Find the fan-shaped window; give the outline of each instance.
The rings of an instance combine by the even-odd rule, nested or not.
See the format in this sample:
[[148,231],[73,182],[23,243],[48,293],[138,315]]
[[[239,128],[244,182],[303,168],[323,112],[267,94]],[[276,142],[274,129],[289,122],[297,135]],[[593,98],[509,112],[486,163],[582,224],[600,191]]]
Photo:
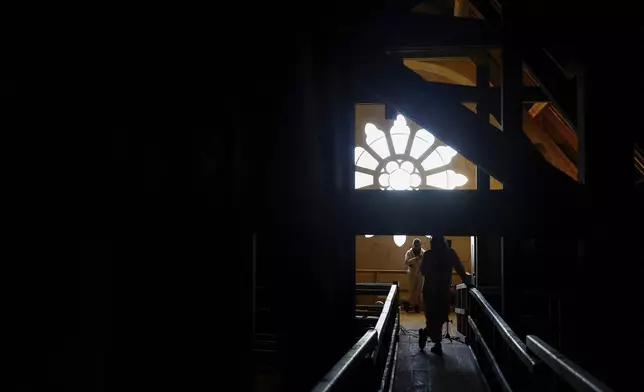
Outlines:
[[437,144],[434,136],[426,130],[422,129],[412,132],[404,116],[398,115],[393,125],[389,131],[389,140],[384,132],[371,123],[365,124],[365,145],[355,147],[355,189],[412,190],[427,188],[452,189],[462,186],[467,183],[467,177],[452,170],[451,163],[457,152],[451,147]]
[[[436,138],[424,128],[412,132],[404,116],[398,115],[389,132],[392,145],[390,145],[384,132],[371,123],[365,124],[364,132],[366,145],[355,147],[355,189],[409,190],[430,189],[452,189],[465,185],[468,180],[466,176],[454,171],[452,165],[453,158],[459,153],[449,146],[438,144]],[[395,244],[400,247],[404,245],[407,239],[405,235],[394,235],[393,239]],[[367,239],[374,235],[365,235]]]

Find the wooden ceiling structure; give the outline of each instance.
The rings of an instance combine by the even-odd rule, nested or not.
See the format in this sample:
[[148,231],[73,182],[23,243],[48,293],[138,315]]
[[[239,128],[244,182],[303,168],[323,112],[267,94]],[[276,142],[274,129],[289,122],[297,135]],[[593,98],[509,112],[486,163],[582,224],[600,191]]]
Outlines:
[[[443,233],[447,235],[490,236],[508,243],[514,238],[554,238],[564,244],[545,257],[547,273],[563,265],[572,269],[583,264],[583,276],[593,282],[601,282],[602,265],[589,257],[577,264],[577,239],[586,235],[584,246],[596,243],[607,227],[615,227],[627,209],[626,184],[612,172],[624,172],[624,143],[616,143],[618,159],[603,163],[601,131],[614,118],[596,108],[608,105],[613,111],[616,105],[600,94],[593,95],[582,113],[579,142],[578,180],[551,164],[526,131],[526,117],[570,161],[562,144],[575,144],[566,122],[544,128],[549,112],[575,125],[576,102],[559,91],[570,86],[543,72],[531,59],[549,39],[525,29],[533,27],[520,25],[526,13],[505,3],[501,20],[454,17],[455,4],[433,3],[433,14],[410,11],[418,1],[389,1],[385,6],[364,2],[362,10],[350,14],[341,5],[324,20],[327,27],[332,19],[337,25],[301,45],[295,72],[297,88],[283,106],[290,112],[297,111],[297,117],[288,128],[280,127],[273,161],[266,168],[289,167],[289,176],[277,177],[265,191],[267,208],[272,216],[268,222],[247,214],[251,221],[256,218],[259,234],[280,262],[270,264],[278,277],[297,271],[312,295],[305,300],[292,295],[292,288],[284,287],[283,298],[292,298],[295,306],[314,306],[321,311],[309,317],[306,330],[287,321],[289,313],[284,306],[282,331],[284,342],[284,379],[319,378],[354,341],[328,337],[328,331],[352,330],[355,277],[355,235],[366,234]],[[386,192],[355,190],[355,169],[353,155],[356,101],[385,103],[389,113],[399,112],[433,134],[478,166],[476,191],[448,191]],[[476,76],[473,83],[460,85],[427,80],[409,66],[409,58],[419,62],[436,57],[473,58]],[[508,254],[499,268],[508,284],[508,298],[518,298],[526,264]],[[316,366],[328,366],[320,372],[292,355],[312,336],[327,348],[324,358],[316,358]],[[601,65],[593,64],[590,86],[612,93],[611,85],[601,78]],[[490,175],[505,184],[502,191],[489,191]],[[316,245],[303,262],[302,248],[313,241]],[[598,260],[613,257],[602,249],[592,254]],[[628,118],[619,118],[615,132],[622,132]],[[463,105],[476,101],[476,112]],[[490,113],[503,130],[490,123]],[[632,155],[625,154],[632,169]]]
[[[579,71],[579,63],[565,49],[551,44],[540,48],[525,57],[524,70],[524,83],[533,86],[539,85],[548,98],[548,102],[535,103],[529,110],[530,115],[539,123],[541,127],[574,164],[577,164],[578,147],[577,124],[577,86],[576,77]],[[502,6],[498,0],[456,0],[454,9],[456,17],[462,17],[488,20],[494,22],[501,22]],[[635,178],[636,184],[644,182],[644,163],[642,159],[641,136],[634,142],[634,156]],[[498,64],[500,64],[499,52],[490,52]]]
[[[524,120],[524,132],[528,133],[528,128],[538,128],[538,132],[549,139],[549,145],[544,145],[531,135],[528,135],[549,162],[576,180],[577,174],[578,136],[575,128],[576,110],[575,103],[577,71],[574,64],[564,62],[569,60],[559,52],[547,47],[527,56],[529,62],[523,63],[523,86],[534,86],[533,92],[526,90],[525,108],[532,120]],[[406,65],[415,71],[437,73],[448,72],[447,77],[454,80],[447,82],[475,86],[475,78],[465,78],[466,72],[455,69],[453,65],[441,67],[443,60],[468,59],[474,62],[488,62],[490,69],[490,86],[498,86],[502,83],[501,58],[501,50],[485,48],[471,48],[469,54],[444,47],[435,47],[430,50],[408,49],[397,54],[406,59]],[[413,8],[414,12],[428,14],[446,13],[453,9],[454,17],[466,19],[489,20],[499,24],[501,7],[498,2],[489,2],[461,0],[456,2],[444,1],[423,1]],[[638,181],[644,174],[644,165],[642,165],[641,150],[636,143],[634,160]],[[496,119],[500,117],[498,100],[491,99],[491,114]],[[541,71],[537,76],[535,70]]]
[[[508,39],[507,26],[485,20],[428,13],[426,7],[414,7],[418,12],[389,13],[371,18],[353,31],[350,54],[353,69],[352,76],[362,94],[367,94],[370,100],[388,105],[432,132],[478,166],[481,172],[488,173],[504,184],[504,191],[487,195],[462,195],[457,190],[447,199],[440,192],[424,191],[417,195],[373,195],[366,192],[355,192],[352,197],[355,232],[379,233],[392,229],[392,224],[402,230],[408,229],[412,217],[432,206],[428,216],[415,221],[435,222],[437,230],[457,234],[472,234],[476,232],[538,231],[551,230],[569,231],[572,227],[555,217],[566,216],[571,225],[575,225],[576,203],[580,195],[575,164],[565,152],[574,151],[572,147],[561,149],[562,139],[575,146],[576,139],[555,108],[550,96],[524,65],[516,43]],[[427,66],[436,70],[440,61],[451,58],[468,59],[473,63],[474,77],[447,66],[442,69],[452,72],[455,83],[428,82],[421,75]],[[390,220],[379,223],[375,209],[397,211]],[[464,207],[469,204],[476,206],[475,211],[485,211],[484,216]],[[436,219],[436,210],[444,211],[446,219]],[[557,123],[546,130],[544,123],[551,123],[555,117]],[[497,220],[490,218],[496,215],[514,218]],[[498,56],[503,51],[518,56]],[[558,222],[557,226],[544,225],[544,222]],[[476,111],[468,104],[478,102]],[[485,181],[478,188],[485,189]]]
[[[13,34],[26,55],[8,56],[8,62],[29,60],[7,108],[17,116],[15,135],[78,126],[86,157],[76,163],[84,169],[76,182],[84,188],[78,204],[84,212],[82,248],[67,234],[62,254],[81,255],[82,275],[74,263],[25,263],[25,277],[33,277],[35,265],[45,265],[56,288],[46,297],[35,292],[25,310],[25,332],[16,339],[26,344],[16,362],[39,373],[32,378],[44,381],[44,362],[59,364],[65,379],[87,391],[125,362],[145,388],[200,387],[222,381],[248,381],[248,338],[232,339],[228,310],[233,303],[238,336],[249,336],[251,267],[265,271],[272,288],[279,336],[277,362],[290,391],[308,390],[355,342],[353,334],[355,306],[355,234],[418,231],[424,221],[434,230],[457,235],[575,235],[592,231],[585,245],[595,259],[568,263],[578,293],[592,295],[590,312],[599,320],[614,320],[614,305],[639,297],[613,289],[618,280],[606,282],[606,272],[613,264],[634,261],[633,248],[643,242],[624,228],[616,247],[613,235],[622,220],[633,218],[627,195],[633,184],[615,177],[633,167],[632,145],[614,143],[614,160],[602,161],[608,131],[618,142],[639,112],[628,95],[640,94],[636,88],[617,93],[614,81],[602,78],[604,58],[587,75],[597,92],[587,103],[585,124],[574,117],[575,102],[567,99],[565,76],[542,72],[531,51],[521,53],[510,33],[535,27],[499,23],[473,0],[484,19],[455,18],[443,2],[435,4],[436,14],[409,13],[419,0],[358,0],[306,4],[315,10],[278,2],[238,2],[166,7],[88,7],[82,26],[66,25],[73,34],[59,41],[47,39],[58,27],[33,35],[53,50],[38,51],[19,28]],[[354,112],[357,95],[368,93],[432,131],[506,186],[503,191],[362,192],[354,190]],[[578,126],[579,151],[591,151],[577,162],[582,186],[546,161],[522,129],[526,102],[537,120],[556,108]],[[493,84],[493,67],[477,66],[476,86],[447,87],[426,81],[390,52],[410,56],[411,51],[464,57],[489,50],[502,50],[502,86]],[[540,109],[531,104],[536,86],[524,86],[524,64],[528,64],[551,103]],[[570,313],[568,318],[589,324],[589,342],[606,335],[606,323],[588,323],[582,311]],[[51,332],[29,316],[43,304],[52,304]],[[611,345],[592,344],[585,353],[601,358],[629,358],[606,355]],[[111,313],[128,323],[117,336],[110,334]],[[31,180],[43,171],[27,153],[18,164],[33,169]],[[69,189],[38,181],[47,207],[47,194]],[[618,55],[634,52],[627,39],[614,40]],[[62,347],[66,355],[43,362],[49,347]],[[300,323],[293,323],[293,309],[312,309]],[[503,133],[490,124],[488,113],[497,112]],[[477,114],[461,104],[475,93]],[[537,27],[533,45],[549,39]],[[211,366],[214,353],[224,359],[219,366]],[[638,365],[636,361],[614,361],[625,367]],[[623,39],[607,27],[600,33]],[[244,372],[232,373],[229,365],[238,364]],[[96,317],[99,310],[107,315],[107,323]],[[28,103],[35,97],[44,111]],[[51,15],[55,26],[67,23]],[[264,62],[239,61],[252,57]]]
[[[278,298],[289,298],[288,303],[277,303],[284,380],[291,380],[293,391],[313,380],[318,380],[355,341],[353,336],[335,331],[352,331],[355,293],[355,235],[366,234],[443,233],[447,235],[491,236],[511,243],[512,237],[555,239],[565,244],[544,256],[546,273],[565,265],[573,270],[577,265],[577,239],[593,230],[585,244],[596,243],[607,227],[614,227],[628,205],[622,197],[626,184],[611,173],[624,171],[624,143],[616,145],[618,160],[602,163],[602,129],[614,118],[596,108],[608,105],[613,111],[616,105],[601,95],[593,94],[582,117],[588,121],[578,129],[593,132],[573,134],[565,121],[575,124],[576,102],[560,91],[570,86],[542,70],[532,58],[549,39],[518,24],[526,14],[504,4],[504,19],[454,17],[454,9],[464,3],[436,2],[424,6],[434,14],[411,11],[419,1],[387,1],[377,4],[363,0],[360,10],[355,4],[340,4],[320,18],[324,28],[301,39],[283,62],[292,66],[279,75],[290,78],[289,95],[277,101],[272,90],[284,84],[283,80],[270,84],[263,80],[262,106],[268,115],[277,112],[273,132],[262,132],[259,139],[272,149],[269,159],[258,159],[251,173],[266,178],[265,187],[242,184],[235,219],[253,227],[260,242],[257,260],[263,260],[275,284],[284,282]],[[355,190],[355,104],[359,102],[385,103],[388,113],[400,112],[479,166],[476,191],[448,191],[386,192]],[[475,77],[457,84],[425,80],[421,66],[438,66],[434,58],[473,58]],[[579,169],[577,179],[546,160],[524,124],[537,124],[534,131],[551,140],[551,145]],[[525,264],[518,256],[504,255],[501,269],[510,285],[508,297],[519,298]],[[605,268],[594,260],[583,260],[584,276],[598,283]],[[318,312],[307,315],[307,328],[289,320],[293,308],[314,307]],[[322,349],[308,362],[297,355],[312,336]],[[294,273],[306,284],[306,295],[297,295],[284,277]],[[591,84],[612,93],[611,86],[597,74],[596,63]],[[576,134],[580,160],[573,163],[566,145],[574,146]],[[502,191],[489,191],[490,175],[505,184]],[[620,118],[615,132],[622,132],[627,119]],[[274,175],[275,169],[287,168],[287,175]],[[612,257],[601,249],[592,256]],[[489,122],[491,113],[503,130]],[[417,61],[417,70],[410,66],[410,61]],[[560,123],[543,126],[556,118]],[[464,104],[476,103],[476,111]],[[291,115],[286,122],[281,114]]]

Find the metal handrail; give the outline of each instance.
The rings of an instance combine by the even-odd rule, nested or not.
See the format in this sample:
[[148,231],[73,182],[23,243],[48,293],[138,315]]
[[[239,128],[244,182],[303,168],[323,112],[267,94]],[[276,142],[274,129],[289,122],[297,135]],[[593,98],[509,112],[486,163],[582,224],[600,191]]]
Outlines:
[[532,372],[536,363],[527,351],[527,347],[503,319],[494,309],[480,292],[480,291],[473,287],[470,291],[473,298],[482,306],[485,313],[491,320],[494,325],[499,332],[503,339],[507,342],[509,346],[530,371]]
[[368,330],[362,337],[322,379],[314,387],[313,391],[318,392],[334,390],[344,381],[369,354],[376,365],[379,361],[381,349],[387,349],[387,355],[384,365],[384,372],[381,382],[381,389],[386,389],[393,378],[387,371],[394,371],[392,365],[395,361],[396,338],[399,326],[399,317],[395,315],[394,325],[391,331],[391,341],[388,347],[383,347],[386,333],[391,320],[391,314],[396,309],[395,304],[398,293],[398,284],[394,283],[360,283],[356,285],[356,293],[361,295],[365,292],[381,294],[388,294],[375,327]]
[[[612,392],[612,390],[596,379],[539,338],[533,335],[527,335],[525,345],[488,302],[478,289],[473,288],[468,290],[471,295],[483,309],[485,314],[489,317],[496,329],[511,348],[533,374],[536,367],[541,368],[546,365],[556,374],[570,384],[578,392]],[[511,388],[500,368],[492,351],[487,345],[475,322],[469,314],[470,309],[460,309],[459,314],[467,315],[467,322],[476,340],[480,343],[484,353],[491,365],[494,373],[504,391],[510,392]],[[467,285],[459,284],[457,289],[465,289]]]
[[384,337],[383,329],[388,323],[390,316],[392,305],[395,299],[397,293],[398,285],[390,285],[389,293],[383,307],[382,312],[375,327],[378,334],[379,345]]
[[314,392],[326,392],[330,391],[338,384],[342,377],[346,377],[347,374],[350,373],[355,363],[359,360],[364,358],[371,353],[378,343],[378,336],[375,329],[369,329],[363,336],[342,358],[318,383],[312,390]]
[[[381,387],[378,391],[384,392],[390,386],[389,382],[394,379],[393,373],[395,373],[395,367],[393,367],[397,344],[396,340],[396,336],[398,332],[400,320],[400,316],[396,315],[395,322],[391,334],[391,342],[390,342],[388,354],[383,374],[381,381]],[[390,368],[392,375],[387,373]]]
[[389,383],[389,392],[393,392],[394,385],[395,381],[395,376],[397,367],[398,355],[398,350],[395,350],[393,361],[391,367],[392,371],[391,372]]
[[504,391],[505,392],[512,392],[511,388],[491,350],[483,338],[476,324],[469,315],[467,319],[470,327],[474,333],[476,338],[481,344],[483,351],[491,365],[492,370],[499,381],[499,383]]
[[527,344],[527,348],[531,351],[553,370],[557,374],[571,385],[576,391],[585,392],[610,392],[612,390],[593,377],[577,365],[573,363],[556,350],[539,338],[533,335],[528,335],[526,339]]

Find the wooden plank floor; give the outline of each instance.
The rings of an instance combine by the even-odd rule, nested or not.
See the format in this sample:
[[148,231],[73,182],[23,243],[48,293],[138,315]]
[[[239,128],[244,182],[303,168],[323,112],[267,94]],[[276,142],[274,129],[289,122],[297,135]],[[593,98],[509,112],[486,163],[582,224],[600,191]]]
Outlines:
[[[486,392],[486,387],[474,358],[468,346],[462,343],[455,341],[451,343],[445,339],[442,344],[444,353],[442,357],[437,356],[429,351],[433,345],[429,341],[424,351],[420,351],[418,344],[418,328],[424,327],[424,316],[420,314],[409,314],[401,313],[402,324],[394,389],[397,392],[405,392],[409,391],[420,392],[450,392],[455,391]],[[454,320],[450,327],[450,334],[457,335],[454,316],[450,314],[450,318]]]

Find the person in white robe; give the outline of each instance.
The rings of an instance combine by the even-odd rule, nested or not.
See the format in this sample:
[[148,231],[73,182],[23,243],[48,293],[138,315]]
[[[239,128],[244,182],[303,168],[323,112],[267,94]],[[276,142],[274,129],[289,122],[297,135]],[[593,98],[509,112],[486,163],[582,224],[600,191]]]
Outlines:
[[405,253],[405,263],[409,284],[409,296],[408,300],[410,308],[418,313],[420,312],[421,298],[421,292],[423,284],[423,277],[420,273],[419,270],[423,257],[425,251],[422,248],[420,239],[414,238],[412,247]]

